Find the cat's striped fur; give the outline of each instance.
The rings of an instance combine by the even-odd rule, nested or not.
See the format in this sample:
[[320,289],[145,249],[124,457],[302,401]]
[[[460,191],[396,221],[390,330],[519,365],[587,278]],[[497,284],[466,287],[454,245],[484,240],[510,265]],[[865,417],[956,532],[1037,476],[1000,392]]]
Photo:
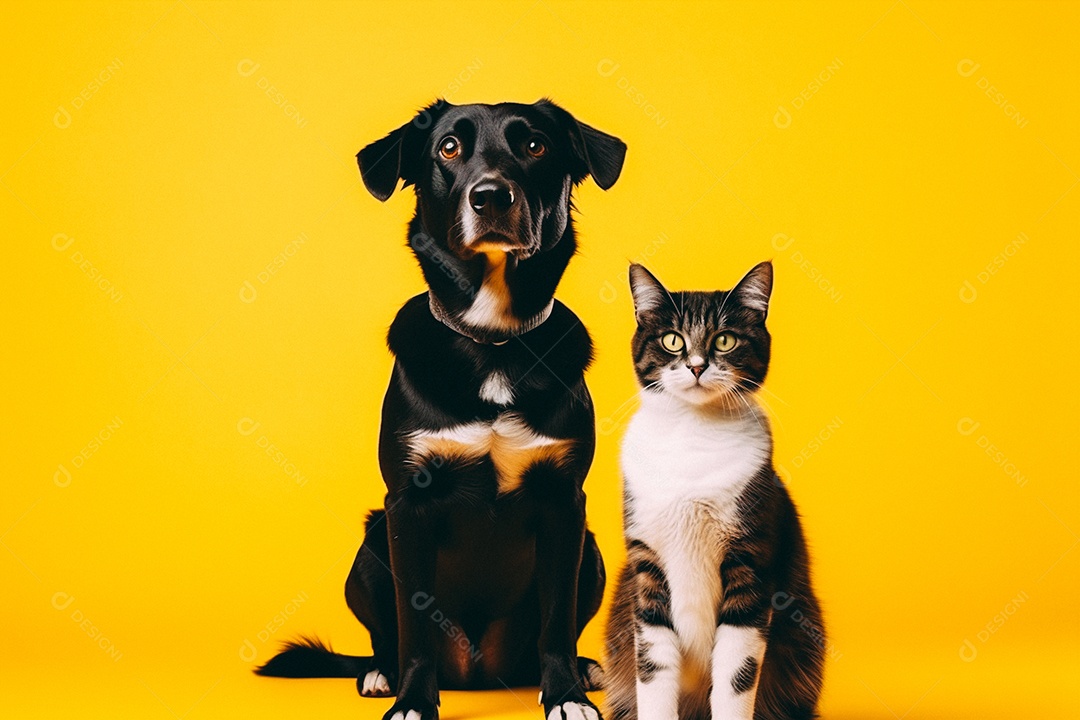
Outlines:
[[[631,279],[638,325],[633,344],[635,368],[643,387],[641,408],[631,422],[623,442],[624,506],[627,561],[619,578],[608,627],[605,689],[608,720],[658,719],[795,720],[814,717],[821,686],[825,645],[820,610],[811,587],[808,556],[796,510],[771,461],[772,445],[768,422],[751,395],[765,379],[771,344],[765,324],[772,281],[772,265],[762,262],[728,293],[670,293],[642,266],[631,266]],[[738,338],[734,347],[720,352],[717,337],[724,332]],[[683,343],[678,352],[660,342],[668,333],[676,333]]]

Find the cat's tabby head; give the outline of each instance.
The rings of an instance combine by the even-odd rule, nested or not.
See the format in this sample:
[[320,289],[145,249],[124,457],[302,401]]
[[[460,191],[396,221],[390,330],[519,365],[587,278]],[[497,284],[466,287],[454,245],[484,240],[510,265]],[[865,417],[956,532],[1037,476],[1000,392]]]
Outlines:
[[752,269],[729,291],[701,292],[670,292],[643,266],[634,263],[630,268],[630,281],[635,307],[637,326],[632,345],[635,368],[640,384],[648,391],[665,393],[696,405],[716,405],[733,409],[742,405],[738,395],[752,393],[760,387],[766,376],[770,355],[770,336],[765,325],[772,286],[772,264],[763,261]]

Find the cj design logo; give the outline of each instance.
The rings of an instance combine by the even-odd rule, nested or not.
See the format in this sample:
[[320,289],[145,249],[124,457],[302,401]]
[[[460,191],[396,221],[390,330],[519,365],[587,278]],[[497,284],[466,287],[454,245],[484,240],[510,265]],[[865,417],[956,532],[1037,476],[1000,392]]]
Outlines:
[[[283,93],[264,76],[259,76],[255,85],[270,99],[273,104],[281,109],[286,117],[294,121],[298,128],[306,127],[308,120],[300,115],[298,108],[287,99]],[[246,57],[237,63],[237,71],[240,76],[246,78],[253,76],[262,65]]]
[[[844,423],[840,416],[834,416],[817,434],[810,439],[790,461],[796,469],[801,469],[824,445],[830,439],[837,433]],[[783,463],[777,464],[777,470],[790,477],[795,477]],[[774,481],[780,486],[783,482],[778,474],[774,476]]]
[[258,428],[262,424],[248,417],[244,417],[239,420],[237,424],[237,431],[244,436],[248,436],[254,433]]
[[57,111],[54,115],[53,121],[55,126],[60,129],[66,129],[71,125],[72,119],[71,115],[65,107],[62,105],[59,106]]
[[[991,460],[997,466],[1020,487],[1025,487],[1028,481],[1026,477],[1001,449],[986,435],[980,433],[975,439],[975,443]],[[960,435],[967,437],[973,436],[980,427],[981,423],[969,417],[962,417],[957,424],[957,430]]]
[[776,233],[771,240],[772,247],[779,252],[785,253],[792,262],[821,290],[835,303],[839,303],[843,296],[842,292],[825,276],[822,271],[807,259],[800,249],[791,249],[795,239],[783,233]]
[[[975,277],[979,285],[987,285],[994,276],[1005,267],[1006,263],[1019,252],[1022,247],[1028,243],[1029,237],[1021,231],[1015,239],[1006,244],[1000,252],[995,255]],[[966,304],[970,304],[976,301],[979,295],[978,287],[966,278],[959,290],[960,300]]]
[[962,302],[966,304],[972,303],[978,298],[978,290],[973,286],[969,280],[965,280],[959,291],[959,296]]
[[[791,106],[794,111],[799,111],[821,90],[823,86],[831,80],[843,65],[842,61],[837,57],[821,71],[792,99]],[[780,105],[773,117],[774,126],[782,130],[791,126],[793,119],[791,111],[784,105]]]
[[[260,434],[255,440],[256,446],[260,449],[290,478],[299,486],[305,486],[308,480],[285,454],[282,449],[270,440],[266,434]],[[238,433],[245,437],[252,436],[262,424],[249,417],[244,417],[238,420],[236,427]]]
[[73,119],[72,112],[77,112],[83,108],[89,100],[101,90],[103,85],[110,81],[123,66],[123,62],[118,58],[114,58],[112,62],[106,66],[86,85],[80,91],[70,102],[71,111],[66,105],[59,105],[52,121],[57,128],[63,130],[71,126]]
[[57,471],[54,473],[53,478],[54,482],[59,488],[66,488],[72,483],[72,476],[69,470],[68,471],[64,464],[60,464]]
[[255,73],[261,66],[261,64],[257,63],[250,59],[243,59],[238,63],[237,68],[238,73],[243,77],[249,77]]
[[605,78],[610,77],[617,71],[620,66],[621,65],[610,59],[602,59],[597,66],[597,71],[600,76]]
[[780,129],[786,129],[792,124],[792,117],[784,105],[778,106],[778,111],[774,114],[773,123]]
[[[109,280],[103,276],[102,272],[79,250],[73,250],[68,257],[104,295],[114,302],[120,302],[124,293]],[[57,233],[51,238],[50,245],[55,251],[63,253],[75,242],[74,238],[64,233]]]
[[[103,446],[124,423],[120,416],[116,416],[103,427],[71,458],[70,463],[76,470],[81,469]],[[53,481],[56,486],[63,488],[70,486],[73,478],[72,473],[65,464],[61,463],[53,474]]]
[[416,610],[424,611],[434,603],[435,597],[419,590],[412,597],[411,603]]
[[[994,105],[1000,108],[1005,116],[1014,121],[1017,127],[1023,129],[1028,123],[1028,119],[1019,113],[1018,109],[1007,99],[1003,92],[985,76],[981,75],[976,82],[976,87],[988,97]],[[957,65],[957,73],[964,78],[971,78],[979,69],[981,65],[968,57],[959,61]]]
[[256,300],[258,293],[255,287],[249,281],[245,280],[240,290],[239,296],[242,302],[250,304]]
[[258,657],[258,651],[255,645],[249,639],[245,638],[239,650],[239,656],[242,661],[246,663],[251,663]]
[[[452,257],[440,249],[432,237],[425,232],[420,232],[410,237],[410,246],[418,253],[427,257],[463,292],[471,297],[475,297],[476,291],[467,277],[459,270],[457,261]],[[413,122],[420,122],[422,117],[418,116]],[[426,122],[430,125],[430,117]],[[426,109],[421,115],[427,114]]]
[[123,654],[104,633],[79,607],[72,607],[76,599],[69,593],[62,591],[58,591],[52,595],[50,603],[55,610],[65,613],[78,628],[91,639],[96,646],[116,663],[122,658]]
[[72,595],[61,591],[54,594],[52,598],[52,604],[55,609],[60,610],[65,610],[75,601]]
[[[464,630],[458,626],[437,607],[430,613],[430,618],[460,650],[467,653],[475,660],[482,656],[482,651],[478,648],[471,644]],[[410,604],[418,611],[425,612],[435,603],[436,598],[432,595],[422,591],[418,591],[411,596]]]
[[982,424],[968,417],[964,417],[959,420],[957,426],[958,431],[961,435],[968,436],[972,435],[980,426]]
[[797,604],[793,609],[796,598],[784,591],[778,591],[772,596],[771,604],[775,612],[782,612],[789,616],[811,640],[834,660],[839,660],[843,655],[826,639],[823,628],[804,613]]
[[300,608],[310,597],[304,590],[294,597],[268,622],[257,632],[256,636],[258,643],[252,642],[249,637],[244,639],[238,651],[239,658],[246,663],[253,662],[258,656],[260,647],[268,643],[289,620],[293,616],[299,612]]
[[968,638],[964,639],[959,649],[959,655],[962,661],[969,663],[977,659],[979,652],[979,647],[986,644],[1006,623],[1011,617],[1017,613],[1021,606],[1028,601],[1030,597],[1026,591],[1021,591],[1013,598],[978,631],[975,636],[977,643]]
[[957,66],[957,71],[961,76],[966,78],[971,76],[982,66],[971,59],[962,59]]
[[[639,108],[644,115],[655,123],[657,127],[662,128],[666,127],[668,123],[668,118],[660,113],[658,109],[648,100],[644,93],[625,76],[620,74],[615,79],[615,83],[618,90],[622,91],[633,105]],[[596,69],[599,76],[606,79],[615,76],[621,65],[612,59],[604,58],[598,62]]]
[[[307,242],[309,238],[305,233],[301,233],[296,239],[286,244],[282,250],[262,270],[257,273],[256,278],[260,284],[265,285],[292,259]],[[255,302],[258,296],[258,289],[249,280],[245,280],[239,291],[239,297],[242,302],[249,304]]]
[[[644,265],[666,245],[670,239],[667,233],[662,232],[645,246],[642,250],[631,262]],[[625,279],[621,279],[617,285],[610,280],[606,280],[599,290],[599,297],[602,303],[609,304],[614,302],[618,299],[620,292],[619,288],[625,286]]]
[[57,252],[62,252],[72,245],[74,242],[74,238],[63,233],[59,233],[54,235],[51,241],[52,246]]

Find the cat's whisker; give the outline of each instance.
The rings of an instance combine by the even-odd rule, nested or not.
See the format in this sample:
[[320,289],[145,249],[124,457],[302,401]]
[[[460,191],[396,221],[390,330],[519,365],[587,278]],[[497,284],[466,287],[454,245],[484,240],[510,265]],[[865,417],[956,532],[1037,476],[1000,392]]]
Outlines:
[[757,391],[763,391],[782,403],[787,406],[791,405],[781,397],[761,383],[745,377],[741,379],[742,381],[753,385]]
[[765,434],[770,434],[768,429],[760,416],[760,410],[753,407],[750,402],[744,394],[740,392],[737,386],[734,389],[734,394],[743,404],[754,418],[758,425]]
[[772,417],[775,418],[782,428],[786,430],[786,428],[781,418],[781,417],[765,398],[759,394],[754,398],[755,402],[762,403],[769,412]]
[[736,391],[729,385],[725,384],[721,386],[722,392],[718,397],[723,403],[723,410],[726,412],[742,414],[742,410],[735,401],[739,399]]

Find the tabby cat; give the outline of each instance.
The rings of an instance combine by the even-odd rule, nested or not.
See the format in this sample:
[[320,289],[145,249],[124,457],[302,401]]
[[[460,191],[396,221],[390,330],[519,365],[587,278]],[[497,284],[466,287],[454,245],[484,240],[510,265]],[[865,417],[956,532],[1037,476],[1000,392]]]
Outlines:
[[627,561],[619,578],[607,632],[606,698],[609,720],[652,719],[795,720],[814,717],[821,686],[825,644],[819,605],[811,586],[808,557],[798,514],[772,463],[772,444],[768,421],[754,397],[766,377],[770,355],[770,337],[765,324],[772,287],[772,265],[765,261],[754,268],[728,292],[670,292],[642,265],[631,265],[630,278],[637,322],[631,350],[641,388],[641,406],[630,423],[623,442],[624,510]]

